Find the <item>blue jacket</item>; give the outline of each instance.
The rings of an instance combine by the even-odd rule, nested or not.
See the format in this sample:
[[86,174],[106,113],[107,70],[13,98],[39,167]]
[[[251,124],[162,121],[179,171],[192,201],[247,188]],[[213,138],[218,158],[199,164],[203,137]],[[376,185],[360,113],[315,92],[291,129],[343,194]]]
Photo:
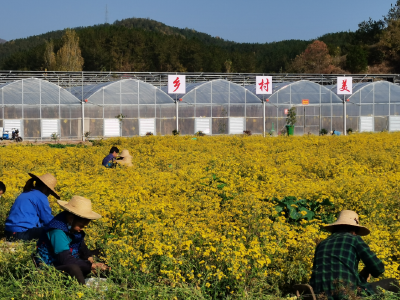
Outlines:
[[[52,219],[50,223],[46,225],[45,229],[37,243],[37,252],[41,258],[37,260],[37,263],[43,262],[48,265],[54,264],[55,266],[63,264],[57,260],[57,256],[54,250],[57,245],[53,245],[49,238],[48,234],[51,230],[55,229],[59,229],[63,231],[70,241],[69,246],[69,254],[73,256],[74,258],[79,260],[79,251],[81,244],[84,240],[85,234],[83,231],[79,233],[71,233],[68,227],[66,217],[66,211],[60,213]],[[90,270],[91,264],[89,264],[89,272]]]
[[38,227],[42,227],[48,223],[53,219],[52,213],[47,196],[40,191],[34,189],[28,192],[24,192],[18,196],[11,208],[10,213],[5,223],[5,230],[11,232],[24,232],[32,228]]
[[114,159],[114,157],[112,153],[111,153],[105,157],[102,162],[102,165],[106,167],[106,168],[110,168],[113,167]]

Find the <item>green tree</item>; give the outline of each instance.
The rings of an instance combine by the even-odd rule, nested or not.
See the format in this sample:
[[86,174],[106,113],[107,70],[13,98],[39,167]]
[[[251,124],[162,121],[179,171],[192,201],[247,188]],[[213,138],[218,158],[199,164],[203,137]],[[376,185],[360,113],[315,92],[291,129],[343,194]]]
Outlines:
[[363,47],[356,45],[358,46],[351,46],[346,58],[346,69],[352,73],[360,73],[366,71],[366,70],[368,66],[368,56],[367,51],[364,50]]
[[51,42],[46,42],[44,57],[45,68],[48,70],[56,70],[56,57],[54,51],[54,44],[52,40],[49,41]]
[[400,0],[397,0],[395,4],[391,4],[391,7],[387,15],[385,17],[384,15],[384,20],[388,26],[392,21],[400,20]]
[[79,38],[74,30],[67,29],[62,39],[63,45],[58,51],[56,57],[56,70],[61,71],[82,71],[84,62],[79,45]]
[[385,55],[385,59],[389,60],[395,70],[400,70],[400,20],[392,20],[389,24],[386,30],[385,30],[379,43],[379,46]]

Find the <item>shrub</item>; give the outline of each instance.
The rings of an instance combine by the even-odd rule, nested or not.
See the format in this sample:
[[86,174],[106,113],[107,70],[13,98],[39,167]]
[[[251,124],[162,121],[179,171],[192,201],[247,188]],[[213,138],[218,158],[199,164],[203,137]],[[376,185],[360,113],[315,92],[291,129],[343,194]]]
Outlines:
[[328,133],[328,131],[324,128],[323,127],[320,131],[320,134],[323,135],[327,135]]

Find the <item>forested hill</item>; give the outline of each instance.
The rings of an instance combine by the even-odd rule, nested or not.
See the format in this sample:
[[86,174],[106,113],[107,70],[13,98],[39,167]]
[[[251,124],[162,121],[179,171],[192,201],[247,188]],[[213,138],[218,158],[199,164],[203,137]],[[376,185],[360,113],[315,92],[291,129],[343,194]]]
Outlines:
[[217,45],[223,47],[236,44],[238,44],[234,42],[225,40],[219,37],[213,37],[210,35],[205,33],[199,32],[193,29],[186,28],[182,29],[175,27],[169,26],[163,23],[154,20],[141,18],[130,18],[119,21],[115,21],[113,25],[119,26],[123,26],[129,28],[134,28],[146,30],[160,33],[168,35],[176,35],[188,39],[196,39],[207,44],[212,45]]
[[[84,61],[83,70],[90,71],[155,71],[166,72],[170,71],[189,72],[264,72],[273,73],[286,71],[294,58],[305,50],[312,41],[292,40],[261,44],[255,43],[238,43],[229,41],[190,29],[182,29],[171,27],[159,22],[147,19],[132,18],[108,24],[75,28],[79,38],[79,43]],[[22,39],[13,40],[0,45],[0,70],[45,70],[44,54],[46,41],[53,40],[55,53],[61,46],[61,39],[64,29]],[[320,40],[327,42],[329,49],[333,52],[352,37],[352,33],[344,32],[322,36]]]

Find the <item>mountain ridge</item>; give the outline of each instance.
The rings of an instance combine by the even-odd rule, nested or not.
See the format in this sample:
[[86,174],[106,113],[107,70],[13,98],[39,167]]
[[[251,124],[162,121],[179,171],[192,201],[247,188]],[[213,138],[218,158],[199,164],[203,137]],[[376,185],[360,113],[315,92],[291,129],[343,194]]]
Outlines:
[[[293,59],[304,50],[314,40],[286,40],[268,43],[241,43],[230,41],[188,28],[180,29],[154,20],[141,18],[130,18],[116,21],[112,24],[102,24],[91,26],[73,28],[78,34],[85,63],[84,70],[93,71],[99,70],[116,71],[174,71],[227,72],[262,72],[275,73],[284,71]],[[0,69],[29,70],[44,70],[44,62],[43,55],[46,41],[53,40],[56,52],[61,46],[61,38],[66,30],[57,30],[38,35],[25,38],[12,40],[0,45]],[[333,50],[340,44],[344,37],[351,39],[352,33],[348,32],[326,34],[319,39],[323,40],[327,36]]]

